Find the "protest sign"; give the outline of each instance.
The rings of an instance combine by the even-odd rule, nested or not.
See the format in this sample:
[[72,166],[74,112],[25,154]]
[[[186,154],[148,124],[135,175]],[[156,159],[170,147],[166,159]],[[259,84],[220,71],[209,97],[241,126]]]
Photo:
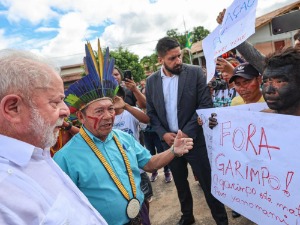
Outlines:
[[239,105],[233,106],[230,107],[234,107],[230,109],[239,110],[256,111],[261,111],[269,108],[265,102],[259,102],[257,103],[252,103]]
[[257,0],[235,0],[226,10],[222,24],[220,25],[203,40],[202,44],[205,57],[206,61],[207,75],[207,82],[209,82],[215,73],[215,62],[217,57],[226,52],[232,49],[237,46],[243,42],[255,32],[255,21],[256,15]]
[[299,193],[300,179],[299,152],[300,146],[299,137],[300,121],[300,117],[269,113],[234,110],[232,106],[231,107],[215,108],[218,120],[218,125],[212,130],[212,194],[218,199],[226,205],[256,223],[262,225],[270,224],[275,225],[289,224],[290,225],[296,225],[300,224],[300,191]]
[[208,152],[208,156],[210,164],[213,162],[211,162],[212,158],[212,129],[210,129],[208,125],[209,125],[209,118],[211,115],[211,113],[215,112],[215,108],[208,108],[206,109],[202,109],[196,110],[196,111],[198,115],[202,121],[203,125],[202,126],[205,139],[207,151]]
[[[197,113],[203,123],[202,127],[203,129],[205,139],[207,151],[208,151],[208,157],[211,165],[212,149],[212,129],[209,128],[209,118],[211,115],[211,113],[215,113],[216,112],[215,108],[209,108],[207,109],[200,109],[196,110]],[[241,110],[256,111],[260,111],[268,108],[267,104],[264,102],[260,103],[253,103],[240,105],[236,106],[232,106],[234,110]]]

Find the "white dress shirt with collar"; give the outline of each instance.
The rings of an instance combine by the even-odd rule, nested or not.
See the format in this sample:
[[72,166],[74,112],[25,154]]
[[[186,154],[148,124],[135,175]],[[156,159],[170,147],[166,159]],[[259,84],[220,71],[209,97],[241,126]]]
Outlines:
[[167,120],[169,127],[172,132],[178,132],[178,125],[177,108],[178,90],[178,86],[179,76],[177,75],[173,75],[170,77],[165,75],[163,71],[163,65],[161,68],[161,73],[163,89],[164,98],[166,113]]
[[0,225],[39,225],[43,224],[56,225],[60,224],[89,225],[107,224],[103,218],[93,207],[87,199],[68,177],[51,158],[49,149],[43,150],[26,143],[0,134]]

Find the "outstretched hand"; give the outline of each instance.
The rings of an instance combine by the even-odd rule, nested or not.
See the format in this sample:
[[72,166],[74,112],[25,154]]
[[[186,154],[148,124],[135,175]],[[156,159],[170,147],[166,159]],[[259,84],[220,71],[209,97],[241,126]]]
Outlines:
[[209,116],[209,128],[213,129],[218,123],[216,118],[214,118],[218,115],[216,113],[212,113],[211,116],[210,118]]
[[181,130],[178,130],[178,132],[175,138],[174,143],[174,152],[177,154],[182,156],[184,154],[188,153],[193,147],[193,139],[191,138],[184,138]]

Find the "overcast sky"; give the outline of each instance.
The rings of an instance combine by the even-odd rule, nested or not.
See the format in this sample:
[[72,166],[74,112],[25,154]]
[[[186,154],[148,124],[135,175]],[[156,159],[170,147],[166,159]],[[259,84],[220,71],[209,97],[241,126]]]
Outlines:
[[[67,65],[81,63],[84,51],[84,45],[88,39],[92,44],[93,48],[96,48],[96,39],[100,38],[101,46],[109,46],[111,50],[121,46],[142,57],[154,53],[155,46],[159,38],[166,36],[166,32],[171,29],[178,29],[179,34],[187,31],[191,31],[193,27],[202,26],[211,31],[217,26],[216,19],[219,12],[224,8],[229,7],[233,0],[121,0],[0,0],[0,49],[9,48],[27,49],[41,54],[54,60],[60,65]],[[258,5],[256,15],[257,17],[291,3],[296,2],[296,0],[258,0]]]

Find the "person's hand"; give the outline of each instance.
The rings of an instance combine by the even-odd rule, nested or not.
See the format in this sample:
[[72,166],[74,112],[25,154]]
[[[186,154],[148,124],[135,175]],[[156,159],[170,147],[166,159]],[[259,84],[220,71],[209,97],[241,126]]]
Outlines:
[[226,11],[226,9],[222,9],[224,10],[222,11],[218,14],[218,16],[216,20],[218,23],[218,24],[222,24],[223,19]]
[[170,133],[165,133],[163,136],[164,141],[170,146],[172,146],[174,144],[175,136],[176,138],[176,133],[174,133],[168,132]]
[[65,120],[63,120],[62,128],[63,127],[68,127],[69,126],[69,122]]
[[216,118],[214,118],[218,115],[216,113],[212,113],[211,116],[210,118],[209,116],[209,128],[213,129],[218,123]]
[[121,109],[125,107],[125,103],[123,99],[121,97],[117,96],[115,96],[113,101],[114,105],[114,108],[117,109]]
[[197,119],[198,124],[201,126],[203,125],[203,122],[201,118],[199,116]]
[[181,131],[183,139],[184,138],[188,138],[189,136],[183,132]]
[[212,88],[212,83],[215,79],[216,81],[216,77],[212,77],[212,78],[207,84],[209,88]]
[[216,70],[217,70],[223,73],[233,74],[234,67],[230,62],[225,59],[218,57],[220,58],[217,58],[216,66]]
[[178,130],[178,132],[175,138],[174,143],[174,153],[177,155],[182,156],[184,154],[188,153],[193,147],[193,139],[191,138],[184,138],[181,130]]
[[126,88],[127,88],[131,91],[133,92],[139,90],[137,87],[135,82],[133,81],[135,80],[127,79],[126,77],[125,84]]

